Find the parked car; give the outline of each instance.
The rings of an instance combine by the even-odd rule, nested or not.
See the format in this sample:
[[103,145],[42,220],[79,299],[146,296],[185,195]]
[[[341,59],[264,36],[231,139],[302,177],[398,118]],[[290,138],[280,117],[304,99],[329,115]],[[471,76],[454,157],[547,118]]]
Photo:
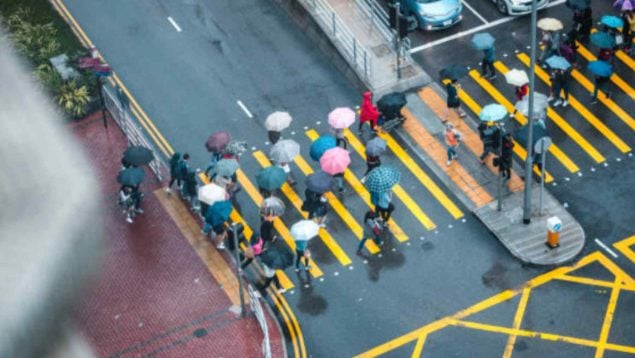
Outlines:
[[[505,14],[512,15],[520,15],[530,13],[531,11],[532,0],[492,0],[496,5],[499,11]],[[537,0],[537,8],[541,9],[548,5],[549,0]]]
[[443,29],[454,25],[462,20],[462,5],[460,0],[406,0],[400,2],[402,8],[402,12],[407,16],[414,18],[417,27],[423,30],[434,30]]

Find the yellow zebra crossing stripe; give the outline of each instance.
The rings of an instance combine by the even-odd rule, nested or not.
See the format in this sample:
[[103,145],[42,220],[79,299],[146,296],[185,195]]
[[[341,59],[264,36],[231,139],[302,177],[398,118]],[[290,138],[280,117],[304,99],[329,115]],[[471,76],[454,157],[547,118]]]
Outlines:
[[[363,228],[346,208],[340,200],[332,192],[325,193],[329,203],[335,212],[339,215],[342,220],[352,231],[357,239],[360,240],[363,238]],[[293,160],[306,177],[314,172],[309,165],[302,157],[298,156]],[[373,240],[367,240],[365,245],[371,254],[375,254],[379,252],[379,249]]]
[[[624,51],[620,50],[615,52],[616,56],[626,65],[630,68],[630,69],[635,71],[635,61],[627,54]],[[585,50],[587,49],[582,47],[582,46],[578,41],[579,48],[583,48],[583,50],[587,52],[589,52]],[[594,33],[599,30],[594,28],[591,32]]]
[[[472,78],[488,93],[495,99],[495,101],[504,106],[510,113],[514,111],[514,105],[510,102],[495,88],[486,80],[481,78],[477,70],[471,70],[469,73]],[[552,144],[548,150],[562,163],[562,165],[573,173],[578,172],[579,168],[556,144]],[[518,112],[514,118],[522,125],[527,124],[527,118]]]
[[[370,201],[370,196],[368,192],[364,186],[348,168],[344,174],[344,178],[355,192],[359,195],[369,208],[374,209],[374,205]],[[400,242],[408,241],[408,237],[392,217],[389,221],[389,228],[394,237]],[[313,141],[317,139],[320,135],[313,129],[306,131],[307,136]]]
[[[631,152],[631,148],[610,129],[592,113],[587,109],[571,94],[569,94],[569,101],[572,107],[585,119],[601,133],[623,153]],[[546,84],[551,85],[551,81],[549,75],[542,69],[538,66],[535,66],[535,74],[542,79]],[[530,63],[530,59],[525,53],[521,53],[516,56],[528,67]]]
[[[340,246],[324,228],[320,228],[319,235],[323,242],[343,266],[351,265],[351,260]],[[281,190],[305,220],[308,218],[308,214],[301,209],[303,201],[291,187],[287,182],[282,186]],[[264,168],[273,165],[262,151],[256,151],[252,153],[257,162]]]

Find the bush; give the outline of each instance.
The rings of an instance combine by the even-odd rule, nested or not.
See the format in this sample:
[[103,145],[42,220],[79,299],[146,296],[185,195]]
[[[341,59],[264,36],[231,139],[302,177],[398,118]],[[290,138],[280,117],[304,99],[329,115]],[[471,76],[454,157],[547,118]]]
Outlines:
[[7,24],[11,33],[11,39],[18,50],[36,64],[46,63],[50,57],[60,54],[60,46],[55,37],[58,32],[52,23],[40,24],[33,24],[26,20],[29,15],[29,9],[20,9],[8,17]]
[[75,119],[80,118],[86,115],[87,109],[91,99],[88,89],[86,85],[80,85],[74,80],[69,80],[61,85],[56,96],[57,103],[61,105],[64,110],[75,118]]

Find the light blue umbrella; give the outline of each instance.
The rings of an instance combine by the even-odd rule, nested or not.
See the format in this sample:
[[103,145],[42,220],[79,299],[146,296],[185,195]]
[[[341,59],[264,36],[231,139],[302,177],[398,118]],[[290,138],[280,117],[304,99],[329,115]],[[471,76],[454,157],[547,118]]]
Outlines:
[[623,26],[624,24],[622,19],[616,16],[610,15],[604,15],[603,17],[602,15],[600,22],[605,25],[611,28],[619,28]]
[[599,31],[590,35],[590,40],[592,44],[600,48],[613,48],[615,45],[615,40],[612,36],[605,32]]
[[613,74],[613,70],[610,64],[604,61],[600,60],[596,60],[589,63],[587,69],[594,75],[602,77],[609,77]]
[[508,113],[505,107],[496,103],[492,103],[494,104],[489,104],[483,107],[479,115],[480,120],[484,122],[495,122],[500,121],[507,117]]
[[205,221],[211,225],[214,226],[220,225],[227,221],[233,209],[230,201],[228,199],[224,201],[218,201],[213,204],[208,210],[206,214]]
[[550,68],[555,69],[566,70],[571,67],[571,65],[564,57],[560,56],[552,56],[548,58],[547,57],[546,62]]
[[495,40],[495,38],[490,34],[486,32],[482,33],[475,34],[472,38],[472,44],[476,49],[481,50],[486,50],[492,48],[494,44]]
[[400,172],[393,167],[387,166],[379,166],[370,171],[366,180],[365,185],[370,192],[385,192],[389,190],[400,181]]
[[269,166],[269,167],[262,169],[257,173],[256,177],[256,181],[259,187],[267,190],[272,191],[280,188],[286,182],[287,176],[283,169],[277,166]]
[[322,135],[316,140],[311,144],[310,151],[310,156],[314,161],[319,161],[322,155],[328,150],[332,148],[336,147],[336,140],[334,136],[328,135]]

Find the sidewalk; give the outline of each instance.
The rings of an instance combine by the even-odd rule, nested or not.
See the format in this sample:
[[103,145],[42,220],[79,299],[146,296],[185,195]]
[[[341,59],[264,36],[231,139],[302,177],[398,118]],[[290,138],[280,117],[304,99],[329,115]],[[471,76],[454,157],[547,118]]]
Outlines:
[[[78,329],[86,338],[98,356],[138,356],[162,353],[172,357],[262,357],[261,346],[263,335],[256,319],[248,308],[247,317],[242,320],[234,313],[232,299],[222,284],[210,274],[209,269],[189,243],[182,223],[175,223],[168,210],[177,216],[183,204],[176,201],[167,209],[158,198],[165,194],[149,170],[142,186],[145,196],[142,207],[146,213],[136,217],[133,224],[128,224],[117,204],[117,193],[119,186],[115,179],[119,168],[121,155],[127,146],[126,139],[115,123],[109,120],[109,127],[104,129],[100,112],[69,126],[91,160],[101,186],[106,245],[104,265],[100,273],[93,278],[91,288],[73,314]],[[273,357],[283,357],[285,350],[280,331],[274,318],[265,310]],[[213,248],[213,259],[227,266],[221,256]]]

